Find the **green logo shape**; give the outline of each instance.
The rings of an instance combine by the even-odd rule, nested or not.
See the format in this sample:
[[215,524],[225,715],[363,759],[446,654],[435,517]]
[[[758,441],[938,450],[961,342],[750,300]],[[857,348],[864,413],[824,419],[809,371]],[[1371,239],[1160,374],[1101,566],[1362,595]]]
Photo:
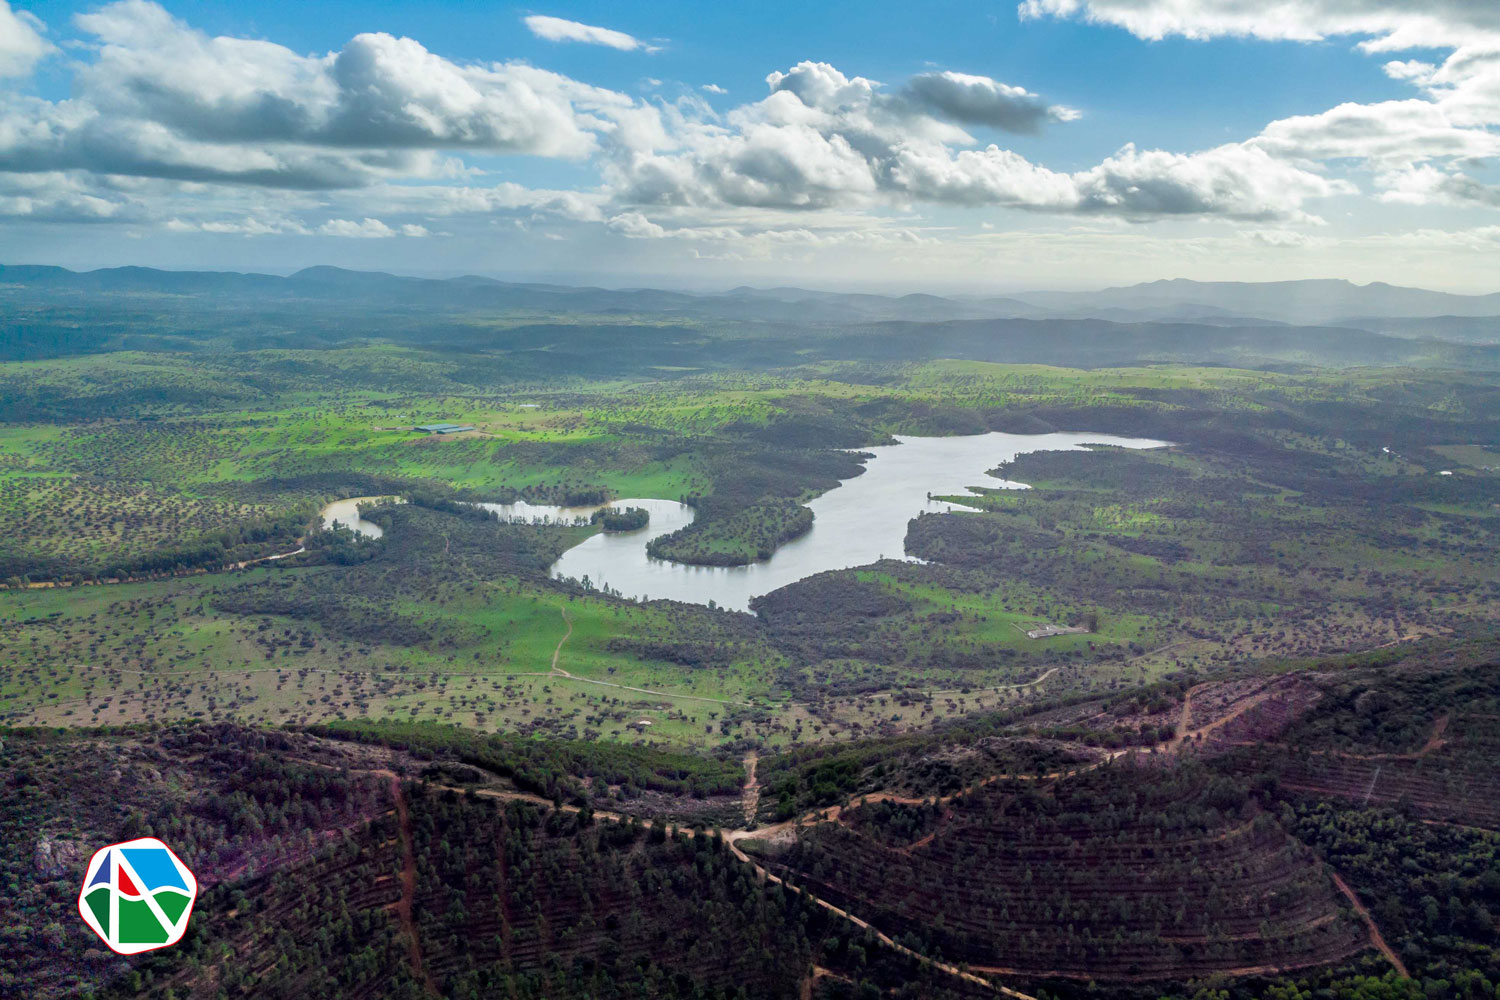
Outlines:
[[128,955],[173,945],[184,935],[198,887],[194,875],[167,845],[154,838],[140,838],[104,847],[94,854],[86,871],[78,903],[79,913],[87,925],[116,953]]

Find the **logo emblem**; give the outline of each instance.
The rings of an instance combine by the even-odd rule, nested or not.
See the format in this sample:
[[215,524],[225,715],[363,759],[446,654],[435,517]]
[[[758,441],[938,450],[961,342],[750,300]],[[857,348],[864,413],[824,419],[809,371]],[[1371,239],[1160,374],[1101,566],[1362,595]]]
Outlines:
[[185,933],[198,885],[191,871],[160,839],[141,838],[105,847],[94,854],[87,869],[78,902],[79,913],[91,929],[117,954],[130,955],[176,944]]

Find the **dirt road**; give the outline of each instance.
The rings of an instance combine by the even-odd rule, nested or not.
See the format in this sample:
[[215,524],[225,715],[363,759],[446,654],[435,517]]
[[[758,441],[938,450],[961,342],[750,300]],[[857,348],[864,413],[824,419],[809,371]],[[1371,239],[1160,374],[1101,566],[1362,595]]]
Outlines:
[[1410,978],[1410,974],[1404,964],[1385,940],[1368,910],[1359,899],[1357,895],[1335,870],[1327,868],[1334,883],[1349,901],[1355,912],[1367,926],[1371,942],[1392,965],[1403,978]]
[[396,808],[403,858],[402,870],[400,878],[402,892],[400,900],[395,904],[398,918],[409,942],[409,955],[415,973],[433,996],[441,996],[441,992],[424,965],[420,937],[411,912],[416,891],[416,870],[410,818],[403,788],[400,779],[392,772],[389,778],[390,789]]

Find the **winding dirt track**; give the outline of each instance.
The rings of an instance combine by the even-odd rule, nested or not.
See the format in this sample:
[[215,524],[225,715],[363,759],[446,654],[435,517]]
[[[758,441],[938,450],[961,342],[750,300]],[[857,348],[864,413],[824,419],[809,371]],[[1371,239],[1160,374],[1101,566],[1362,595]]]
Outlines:
[[581,677],[573,675],[559,666],[560,656],[564,645],[573,634],[573,625],[565,608],[560,611],[568,628],[555,648],[552,657],[549,672],[524,674],[519,676],[552,676],[576,682],[644,694],[662,698],[695,701],[727,705],[748,705],[750,703],[667,692]]
[[571,676],[559,670],[559,659],[563,647],[573,633],[573,625],[565,607],[560,610],[566,626],[566,631],[559,641],[553,652],[550,666],[553,673],[560,673],[564,676]]
[[389,777],[390,788],[396,809],[402,847],[403,863],[400,879],[402,891],[401,899],[395,904],[397,915],[409,942],[409,955],[415,973],[433,996],[441,996],[441,991],[424,965],[420,937],[412,915],[412,907],[416,891],[416,870],[410,818],[403,788],[400,780],[393,772]]
[[[930,958],[900,944],[862,919],[817,897],[799,886],[785,884],[781,878],[769,872],[738,848],[729,835],[724,835],[725,844],[736,858],[753,869],[761,881],[776,884],[801,895],[810,902],[873,934],[881,943],[927,966],[950,974],[1018,1000],[1038,1000],[1032,996],[998,984],[952,965]],[[420,946],[410,912],[410,903],[415,891],[415,863],[411,852],[410,827],[404,795],[400,791],[401,777],[389,769],[347,767],[299,758],[300,763],[326,769],[381,776],[391,782],[395,790],[398,814],[402,830],[405,858],[402,877],[403,895],[398,907],[398,915],[411,936],[411,958],[415,968],[434,995],[442,995],[422,965]],[[547,808],[578,814],[580,807],[569,804],[556,805],[549,800],[529,793],[487,789],[469,789],[429,782],[429,787],[462,794],[471,792],[479,797],[510,801],[521,801]],[[596,820],[621,823],[631,822],[633,818],[610,812],[598,811],[593,814]],[[699,836],[699,831],[684,827],[678,831],[689,837]],[[642,820],[643,827],[649,829],[656,825],[652,820]]]
[[[963,968],[928,957],[899,943],[867,921],[820,898],[800,885],[790,885],[746,854],[738,845],[742,840],[774,838],[798,827],[837,821],[844,809],[833,805],[798,818],[750,830],[720,831],[726,846],[737,860],[749,866],[763,883],[775,884],[802,896],[815,905],[874,935],[882,944],[922,964],[1018,1000],[1037,1000],[1029,995],[976,975],[976,971],[992,975],[1036,975],[1006,968],[990,967]],[[1273,692],[1269,687],[1240,700],[1231,710],[1215,720],[1191,731],[1191,698],[1196,688],[1186,693],[1180,722],[1173,737],[1148,749],[1160,752],[1176,753],[1188,739],[1198,738],[1224,725],[1269,698]],[[1035,781],[1060,780],[1093,771],[1127,754],[1141,752],[1145,747],[1107,751],[1097,761],[1071,769],[1043,774],[995,774],[935,801],[944,805],[1000,780]],[[420,965],[420,948],[410,916],[410,901],[415,888],[415,872],[405,800],[398,792],[397,801],[408,863],[403,872],[403,925],[410,928],[413,942],[413,962],[431,989],[431,981]],[[469,789],[429,782],[429,787],[506,801],[520,801],[546,808],[578,813],[581,808],[570,804],[555,805],[551,801],[530,793],[495,789]],[[1407,969],[1384,940],[1370,915],[1344,881],[1330,869],[1330,876],[1366,924],[1372,943],[1404,977]],[[854,798],[847,808],[880,801],[914,804],[935,800],[909,797],[894,792],[876,791]],[[383,776],[399,789],[401,777],[389,769],[347,767],[303,759],[303,763],[324,768]],[[1229,975],[1261,974],[1288,970],[1259,967],[1224,970]],[[593,815],[598,820],[621,823],[633,822],[634,818],[598,810]],[[753,783],[758,797],[753,760],[747,758],[747,794]],[[699,834],[690,828],[678,828],[689,838]],[[571,632],[571,622],[568,632],[559,643],[554,660]],[[641,825],[649,829],[656,824],[646,819]],[[406,880],[408,870],[413,883],[408,887]]]
[[744,765],[746,772],[746,782],[742,790],[742,804],[746,823],[753,823],[758,808],[760,789],[756,773],[758,762],[758,754],[754,751],[750,751],[744,759]]
[[1385,940],[1368,910],[1359,899],[1357,895],[1336,871],[1329,867],[1328,871],[1334,883],[1349,901],[1355,912],[1366,925],[1372,943],[1392,965],[1402,978],[1410,978],[1410,974],[1404,964]]

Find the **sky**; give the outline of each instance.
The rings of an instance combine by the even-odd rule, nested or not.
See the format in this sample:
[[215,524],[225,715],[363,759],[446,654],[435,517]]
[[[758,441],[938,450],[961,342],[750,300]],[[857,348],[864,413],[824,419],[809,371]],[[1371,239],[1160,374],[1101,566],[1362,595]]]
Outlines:
[[1044,0],[823,3],[573,3],[536,7],[452,0],[0,2],[0,263],[292,271],[315,263],[428,275],[475,273],[510,279],[711,289],[774,284],[889,291],[1002,292],[1036,288],[1092,288],[1166,278],[1251,281],[1333,277],[1475,292],[1500,291],[1500,7],[1492,0]]

